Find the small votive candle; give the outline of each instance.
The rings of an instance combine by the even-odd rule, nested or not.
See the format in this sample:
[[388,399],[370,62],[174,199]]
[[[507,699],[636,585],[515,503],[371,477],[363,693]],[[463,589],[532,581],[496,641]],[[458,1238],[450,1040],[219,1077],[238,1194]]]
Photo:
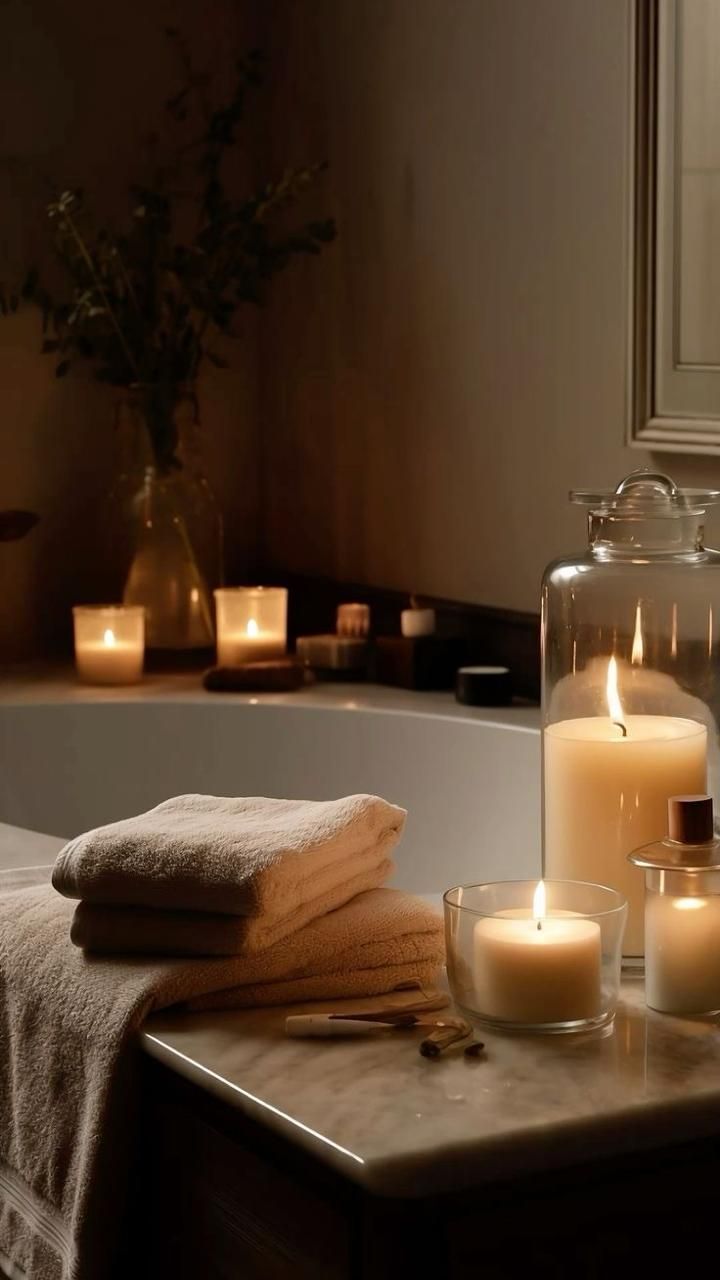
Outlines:
[[145,616],[142,606],[88,606],[73,607],[76,668],[80,680],[86,683],[101,685],[124,685],[136,683],[141,679],[144,657]]
[[448,974],[451,991],[460,1008],[471,1017],[501,1029],[547,1032],[577,1031],[603,1025],[613,1018],[619,989],[621,945],[626,912],[625,898],[609,888],[576,882],[517,881],[455,888],[444,896]]
[[284,656],[287,645],[287,613],[288,591],[282,587],[248,587],[223,588],[215,590],[217,633],[217,662],[219,667],[237,667],[253,662],[270,661]]

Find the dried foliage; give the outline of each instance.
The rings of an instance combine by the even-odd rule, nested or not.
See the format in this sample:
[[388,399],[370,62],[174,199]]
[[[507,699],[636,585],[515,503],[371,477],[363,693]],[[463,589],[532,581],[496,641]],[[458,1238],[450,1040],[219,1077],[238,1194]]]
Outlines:
[[[289,170],[251,196],[237,196],[227,176],[228,159],[239,143],[238,132],[249,96],[263,81],[264,59],[257,50],[235,63],[233,89],[227,101],[213,107],[211,77],[194,69],[189,48],[179,32],[171,28],[166,33],[178,55],[182,83],[164,105],[179,138],[154,162],[151,181],[130,186],[129,222],[121,232],[107,227],[94,230],[82,189],[66,189],[47,207],[54,247],[70,285],[69,297],[53,297],[33,268],[17,292],[0,286],[0,312],[15,312],[23,300],[35,302],[44,314],[42,351],[56,358],[56,375],[63,378],[78,360],[90,364],[97,379],[116,387],[132,389],[141,397],[156,462],[164,469],[179,466],[174,409],[182,389],[192,385],[204,360],[225,368],[222,335],[233,335],[233,323],[240,307],[263,304],[270,280],[298,255],[315,255],[336,236],[332,218],[306,222],[287,230],[288,208],[314,183],[324,165]],[[196,229],[187,237],[180,230],[190,224]]]

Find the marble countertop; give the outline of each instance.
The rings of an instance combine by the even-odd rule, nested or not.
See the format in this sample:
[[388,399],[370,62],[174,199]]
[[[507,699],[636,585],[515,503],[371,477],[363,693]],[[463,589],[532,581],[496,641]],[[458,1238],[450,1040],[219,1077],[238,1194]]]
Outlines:
[[[487,1056],[471,1061],[455,1051],[433,1061],[418,1055],[422,1031],[380,1032],[371,1037],[328,1041],[289,1039],[284,1034],[285,1009],[199,1014],[166,1011],[149,1019],[141,1038],[144,1050],[171,1069],[375,1193],[391,1196],[417,1196],[461,1189],[527,1172],[564,1166],[720,1133],[720,1019],[675,1019],[645,1008],[642,981],[626,981],[614,1027],[589,1035],[522,1037],[483,1032]],[[52,862],[62,840],[0,824],[0,869]],[[352,1009],[367,1007],[367,1001],[354,1001]],[[338,1006],[315,1004],[313,1012]]]
[[152,1017],[143,1035],[144,1049],[159,1061],[374,1192],[391,1196],[415,1196],[457,1190],[522,1173],[563,1166],[720,1132],[720,1023],[670,1018],[645,1009],[642,981],[627,982],[613,1029],[591,1035],[517,1037],[483,1032],[486,1059],[467,1060],[460,1051],[429,1061],[418,1054],[421,1031],[383,1032],[364,1039],[321,1041],[287,1039],[283,1030],[285,1011],[265,1010],[190,1016],[172,1012]]

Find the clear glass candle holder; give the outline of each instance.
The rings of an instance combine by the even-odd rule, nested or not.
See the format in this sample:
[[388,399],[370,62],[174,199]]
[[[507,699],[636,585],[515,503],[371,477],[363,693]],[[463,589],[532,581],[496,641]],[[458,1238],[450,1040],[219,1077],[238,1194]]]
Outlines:
[[454,887],[444,894],[444,908],[448,978],[454,1000],[467,1017],[500,1030],[547,1033],[586,1031],[603,1026],[613,1020],[619,993],[623,935],[627,912],[626,899],[616,890],[599,885],[570,881],[534,881],[524,880]]
[[270,661],[284,656],[287,645],[287,614],[288,592],[284,587],[245,587],[223,588],[215,590],[217,635],[217,662],[220,667],[238,667],[253,662]]
[[104,605],[82,605],[73,608],[76,667],[79,679],[85,683],[103,685],[126,685],[138,682],[142,677],[145,641],[145,615],[142,606]]

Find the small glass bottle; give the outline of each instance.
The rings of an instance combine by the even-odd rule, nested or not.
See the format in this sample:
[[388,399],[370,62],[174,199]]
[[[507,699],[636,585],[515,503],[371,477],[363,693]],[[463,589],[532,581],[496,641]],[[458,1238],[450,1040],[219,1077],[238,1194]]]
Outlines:
[[704,1014],[720,1010],[720,841],[714,837],[713,804],[710,795],[672,796],[668,803],[668,837],[644,846],[629,855],[629,862],[645,870],[645,965],[646,999],[648,1006],[661,1012],[679,1014]]

